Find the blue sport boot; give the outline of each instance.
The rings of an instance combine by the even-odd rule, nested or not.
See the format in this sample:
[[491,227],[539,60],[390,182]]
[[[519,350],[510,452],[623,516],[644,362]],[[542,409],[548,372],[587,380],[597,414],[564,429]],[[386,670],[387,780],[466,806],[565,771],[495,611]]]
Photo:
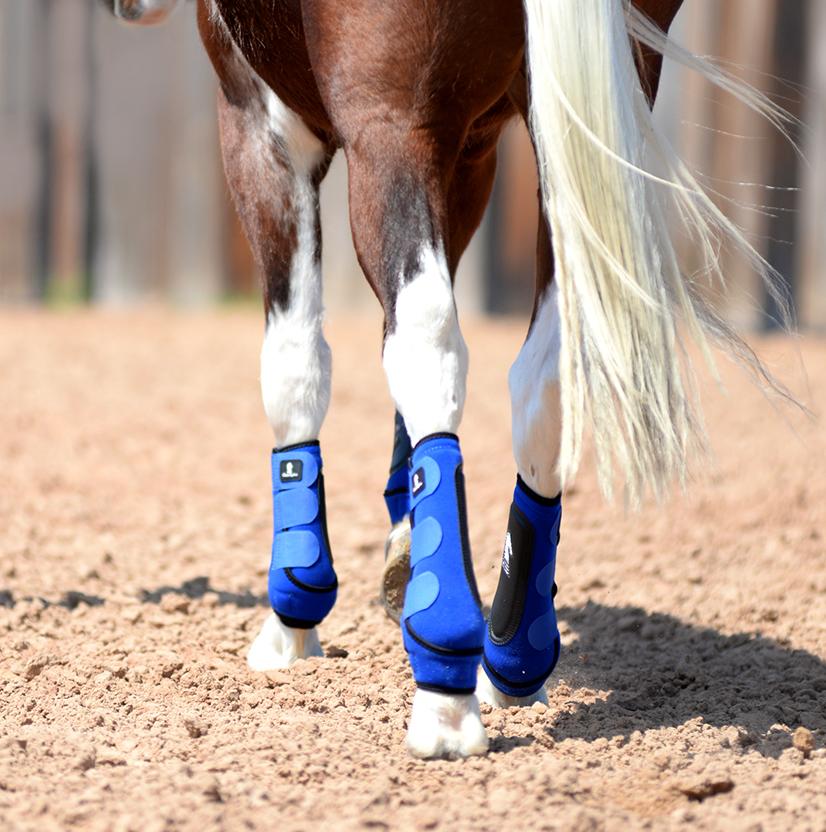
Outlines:
[[536,494],[518,477],[511,507],[499,581],[485,637],[483,667],[492,684],[500,691],[513,697],[527,697],[537,692],[544,684],[556,665],[560,652],[560,641],[554,604],[556,589],[554,578],[561,512],[561,497],[550,499]]
[[484,622],[474,576],[468,538],[462,457],[457,436],[450,434],[435,434],[421,440],[413,451],[410,470],[410,492],[412,535],[410,562],[412,575],[407,586],[402,617],[403,638],[418,688],[454,693],[471,693],[475,690],[477,669],[482,653]]
[[334,606],[337,593],[337,577],[333,567],[327,531],[324,485],[319,443],[315,441],[273,450],[272,462],[274,531],[268,589],[271,606],[283,623],[289,627],[309,629],[321,622]]

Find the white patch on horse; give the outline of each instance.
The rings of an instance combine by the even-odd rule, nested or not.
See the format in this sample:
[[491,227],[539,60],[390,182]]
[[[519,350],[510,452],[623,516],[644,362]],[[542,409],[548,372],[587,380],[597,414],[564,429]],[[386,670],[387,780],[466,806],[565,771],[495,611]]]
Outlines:
[[509,386],[511,399],[513,452],[520,476],[537,493],[546,497],[553,497],[559,494],[561,486],[558,468],[562,425],[559,374],[559,360],[561,345],[561,328],[557,287],[553,282],[544,293],[528,337],[509,373]]
[[307,182],[324,158],[324,145],[311,131],[300,117],[285,105],[271,89],[265,88],[265,103],[269,127],[272,134],[284,147],[297,178]]
[[420,758],[461,757],[484,754],[488,749],[488,738],[481,720],[477,698],[474,694],[456,695],[420,689],[415,692],[407,736],[407,746],[412,755]]
[[261,388],[265,411],[274,433],[277,447],[317,439],[329,406],[332,368],[331,352],[322,332],[323,316],[322,286],[316,236],[317,192],[311,178],[324,157],[323,145],[297,116],[271,91],[265,93],[267,129],[271,137],[285,149],[294,174],[294,186],[291,200],[297,228],[296,248],[291,261],[289,302],[285,310],[274,306],[268,312],[266,332],[261,354]]
[[265,621],[261,630],[249,649],[247,656],[248,665],[251,670],[261,672],[288,668],[298,660],[314,656],[319,657],[323,655],[316,629],[298,629],[289,627],[283,624],[276,614],[272,613]]
[[383,361],[390,391],[414,445],[424,437],[437,432],[457,432],[460,423],[465,400],[468,354],[466,345],[460,331],[449,272],[443,251],[426,245],[419,254],[418,271],[401,289],[395,302],[395,327],[385,342]]

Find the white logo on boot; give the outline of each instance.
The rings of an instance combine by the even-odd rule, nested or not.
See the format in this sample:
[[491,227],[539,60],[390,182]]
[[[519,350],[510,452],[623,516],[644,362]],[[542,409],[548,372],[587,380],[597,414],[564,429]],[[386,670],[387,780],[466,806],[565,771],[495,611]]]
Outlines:
[[303,473],[303,462],[299,460],[286,460],[281,462],[280,469],[280,478],[281,482],[287,482],[293,480],[301,480]]
[[510,532],[507,531],[502,559],[502,568],[506,576],[510,577],[510,561],[512,554],[512,544]]

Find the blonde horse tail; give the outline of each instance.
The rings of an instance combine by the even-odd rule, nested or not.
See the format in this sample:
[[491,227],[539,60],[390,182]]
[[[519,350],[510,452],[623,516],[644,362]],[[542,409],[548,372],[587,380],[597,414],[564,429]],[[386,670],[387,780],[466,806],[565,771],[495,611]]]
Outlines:
[[[580,464],[584,433],[589,427],[593,435],[600,484],[609,498],[618,473],[632,504],[649,491],[660,497],[675,480],[683,481],[691,451],[705,444],[681,336],[689,333],[711,362],[710,342],[721,344],[762,379],[766,386],[788,396],[742,340],[704,303],[697,277],[721,281],[719,245],[731,246],[753,263],[782,311],[789,308],[772,269],[707,195],[655,125],[638,73],[634,51],[641,43],[691,67],[768,118],[785,134],[789,117],[761,93],[674,44],[662,30],[625,0],[525,0],[531,131],[536,150],[545,213],[552,231],[562,328],[560,364],[562,431],[559,472],[563,484],[570,481]],[[696,276],[684,276],[679,269],[668,216],[676,216],[691,235],[704,265]]]

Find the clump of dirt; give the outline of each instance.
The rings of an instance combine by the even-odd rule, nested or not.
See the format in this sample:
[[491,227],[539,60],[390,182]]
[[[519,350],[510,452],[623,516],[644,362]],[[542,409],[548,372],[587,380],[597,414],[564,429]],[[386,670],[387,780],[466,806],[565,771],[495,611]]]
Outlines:
[[[381,498],[392,439],[392,410],[381,369],[379,319],[346,320],[328,327],[335,358],[333,405],[323,432],[330,534],[341,584],[338,606],[319,630],[326,655],[278,673],[252,674],[245,667],[244,654],[267,612],[265,593],[270,538],[269,431],[260,406],[257,378],[259,314],[239,311],[192,316],[167,313],[3,313],[0,322],[0,529],[0,822],[14,830],[316,829],[500,829],[505,823],[531,829],[822,829],[826,815],[826,441],[822,425],[790,416],[785,422],[737,372],[725,371],[726,398],[701,379],[715,455],[686,494],[632,516],[601,502],[589,464],[566,499],[557,598],[565,653],[549,688],[549,706],[482,712],[492,742],[489,756],[460,762],[416,762],[402,746],[413,688],[398,632],[377,600],[387,523]],[[525,332],[521,322],[467,324],[472,362],[463,434],[473,557],[484,601],[492,599],[513,483],[506,373]],[[826,341],[802,341],[816,411],[826,406]],[[759,348],[781,373],[796,364],[788,341],[767,340]]]

